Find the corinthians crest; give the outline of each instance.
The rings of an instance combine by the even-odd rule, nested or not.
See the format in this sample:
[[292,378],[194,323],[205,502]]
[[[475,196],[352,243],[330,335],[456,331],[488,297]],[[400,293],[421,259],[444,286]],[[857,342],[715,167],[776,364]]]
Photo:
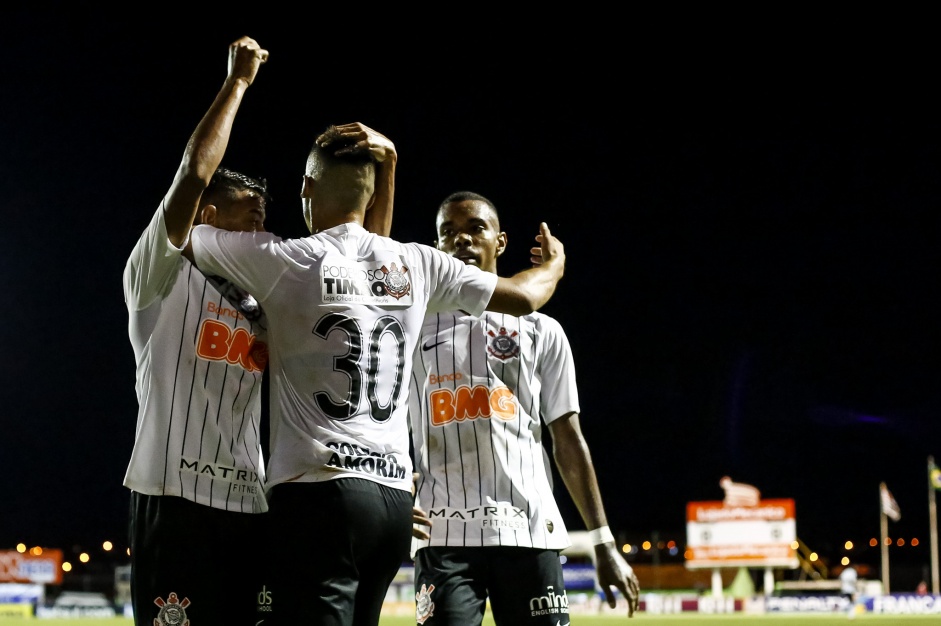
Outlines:
[[172,591],[166,600],[159,597],[153,601],[160,609],[157,618],[154,619],[154,626],[189,626],[189,621],[186,615],[185,609],[190,603],[187,597],[180,601],[176,593]]
[[384,275],[383,284],[387,294],[397,299],[402,298],[410,292],[410,283],[407,274],[409,269],[403,265],[400,271],[395,263],[391,263],[391,270],[384,265],[380,268]]
[[420,591],[416,593],[416,620],[418,624],[423,624],[428,618],[433,617],[435,605],[431,598],[431,594],[435,588],[433,584],[426,586],[426,584],[422,583]]
[[508,333],[505,327],[501,327],[496,335],[491,329],[486,332],[491,338],[488,346],[488,350],[491,355],[499,359],[504,360],[515,357],[519,354],[519,344],[516,338],[519,334],[515,331]]

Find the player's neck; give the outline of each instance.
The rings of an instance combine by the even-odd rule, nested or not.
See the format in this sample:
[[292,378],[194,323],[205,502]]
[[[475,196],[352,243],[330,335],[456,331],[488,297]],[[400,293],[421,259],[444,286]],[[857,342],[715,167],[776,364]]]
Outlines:
[[339,225],[353,223],[363,226],[364,214],[359,212],[347,212],[324,215],[315,221],[312,221],[311,230],[313,234],[332,228]]

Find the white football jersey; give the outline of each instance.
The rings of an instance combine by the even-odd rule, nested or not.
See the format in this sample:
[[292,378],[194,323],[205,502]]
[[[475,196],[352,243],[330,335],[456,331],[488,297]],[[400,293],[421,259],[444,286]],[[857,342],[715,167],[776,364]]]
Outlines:
[[219,278],[208,278],[169,243],[162,206],[137,242],[124,268],[123,285],[129,316],[129,334],[137,365],[136,388],[139,405],[134,446],[123,485],[142,494],[179,496],[203,505],[231,511],[257,513],[267,511],[264,464],[260,432],[262,375],[267,362],[266,319],[254,298]]
[[523,317],[487,312],[479,317],[458,310],[426,316],[414,358],[409,397],[410,423],[419,478],[416,501],[432,519],[431,542],[413,539],[412,554],[423,546],[516,546],[563,550],[570,545],[566,528],[553,495],[549,456],[542,440],[543,425],[571,412],[579,412],[575,372],[569,342],[557,320],[537,312]]
[[371,233],[351,222],[303,238],[283,239],[269,233],[234,233],[198,225],[192,234],[194,255],[200,268],[227,278],[255,295],[268,315],[271,394],[271,433],[268,488],[287,481],[315,482],[345,477],[360,477],[411,492],[412,475],[407,418],[408,373],[425,312],[462,308],[479,314],[484,310],[496,285],[497,277],[461,262],[427,245],[400,242]]

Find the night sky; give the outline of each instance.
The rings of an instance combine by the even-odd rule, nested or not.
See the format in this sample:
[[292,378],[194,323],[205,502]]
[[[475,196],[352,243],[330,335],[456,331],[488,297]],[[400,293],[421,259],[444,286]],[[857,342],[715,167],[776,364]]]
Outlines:
[[[853,36],[817,27],[706,36],[704,29],[632,22],[622,31],[608,15],[556,16],[544,25],[473,18],[402,26],[337,14],[318,22],[306,8],[279,16],[215,15],[187,25],[176,13],[136,17],[73,9],[5,9],[6,60],[0,66],[0,196],[5,219],[0,280],[4,296],[1,463],[0,549],[23,542],[57,547],[124,541],[128,494],[122,482],[133,441],[137,404],[121,277],[127,256],[171,182],[188,138],[225,78],[228,44],[242,35],[254,36],[272,55],[246,96],[223,164],[270,180],[269,230],[284,236],[304,235],[299,196],[305,156],[315,136],[328,124],[361,121],[392,138],[399,156],[393,237],[432,244],[436,206],[452,190],[475,190],[496,202],[510,243],[499,269],[506,276],[526,266],[539,221],[545,221],[566,246],[566,274],[544,312],[558,318],[568,332],[578,369],[582,418],[613,531],[631,542],[658,534],[684,541],[686,502],[722,499],[721,476],[758,486],[764,498],[794,498],[799,538],[833,558],[846,538],[860,543],[879,534],[878,482],[886,481],[903,513],[889,534],[923,540],[915,560],[928,562],[927,456],[941,456],[941,360],[939,336],[939,103],[933,50],[917,49],[917,35],[888,46],[875,19]],[[560,482],[558,495],[572,530],[584,527]]]

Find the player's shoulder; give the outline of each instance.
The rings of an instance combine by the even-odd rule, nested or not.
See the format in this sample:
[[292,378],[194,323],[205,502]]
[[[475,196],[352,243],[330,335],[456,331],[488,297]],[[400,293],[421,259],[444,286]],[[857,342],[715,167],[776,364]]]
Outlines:
[[463,268],[464,264],[458,260],[432,246],[416,242],[406,242],[385,238],[378,238],[387,241],[387,250],[400,255],[407,261],[412,264],[412,269],[422,268],[421,273],[427,276],[443,271],[447,268]]
[[447,259],[452,257],[432,246],[418,242],[396,242],[404,249],[409,251],[410,253],[429,258],[440,259]]
[[559,332],[564,334],[564,330],[560,322],[554,317],[540,311],[536,311],[522,317],[522,318],[540,328],[555,332]]
[[376,250],[384,249],[400,253],[419,254],[427,253],[427,250],[436,250],[428,245],[415,242],[405,242],[389,237],[362,230],[359,234],[361,244],[369,249]]
[[547,314],[537,311],[526,316],[525,317],[533,326],[537,334],[553,344],[563,344],[568,343],[568,336],[563,326],[558,319]]

